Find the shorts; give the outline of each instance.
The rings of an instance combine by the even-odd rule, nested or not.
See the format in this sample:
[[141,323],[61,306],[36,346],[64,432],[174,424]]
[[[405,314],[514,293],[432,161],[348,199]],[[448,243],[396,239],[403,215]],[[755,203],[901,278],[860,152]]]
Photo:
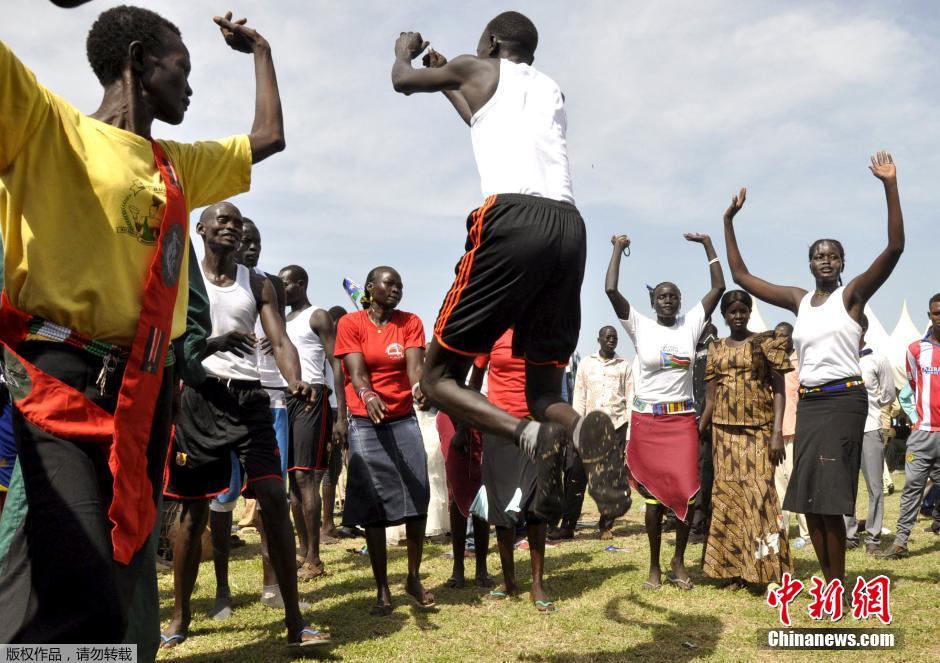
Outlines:
[[[332,444],[329,457],[328,471],[323,477],[323,486],[337,486],[343,469],[344,463],[344,454],[343,445],[337,444]],[[337,415],[337,408],[331,408],[332,421],[335,423]]]
[[513,354],[535,364],[566,365],[576,346],[580,329],[580,293],[586,257],[586,238],[584,222],[576,207],[567,203],[523,194],[501,194],[491,197],[468,217],[466,252],[455,269],[456,278],[441,307],[433,334],[443,347],[458,354],[472,356],[488,353],[497,339],[510,327],[514,327]]
[[184,386],[173,440],[168,456],[163,495],[177,499],[208,499],[226,491],[229,486],[232,468],[231,453],[235,454],[245,475],[243,494],[253,497],[252,483],[264,479],[282,479],[280,458],[268,396],[258,381],[222,381],[211,377],[197,387]]
[[290,395],[287,400],[287,409],[289,417],[288,471],[305,471],[324,470],[328,468],[332,446],[332,414],[329,407],[326,388],[321,388],[312,407],[308,410],[306,402]]

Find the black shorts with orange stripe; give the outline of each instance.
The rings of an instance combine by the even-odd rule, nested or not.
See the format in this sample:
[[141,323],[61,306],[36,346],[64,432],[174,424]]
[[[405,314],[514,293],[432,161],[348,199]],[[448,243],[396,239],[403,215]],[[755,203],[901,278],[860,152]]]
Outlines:
[[580,293],[586,254],[586,236],[584,222],[576,207],[568,203],[522,194],[500,194],[489,198],[468,216],[466,252],[456,267],[456,278],[442,305],[434,330],[435,338],[445,348],[462,355],[473,356],[489,352],[496,340],[510,327],[514,327],[513,353],[531,363],[566,365],[576,346],[580,328]]
[[291,395],[287,400],[287,406],[289,421],[288,471],[304,471],[325,470],[329,468],[332,442],[332,413],[329,405],[327,388],[320,388],[314,404],[308,408],[308,403]]

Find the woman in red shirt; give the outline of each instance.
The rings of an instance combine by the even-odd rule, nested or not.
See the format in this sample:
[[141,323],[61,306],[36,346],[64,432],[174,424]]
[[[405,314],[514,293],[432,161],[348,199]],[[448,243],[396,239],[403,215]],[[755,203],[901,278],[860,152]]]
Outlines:
[[405,589],[419,607],[428,608],[435,605],[434,597],[423,588],[419,575],[430,494],[425,451],[413,404],[425,405],[419,385],[424,358],[425,336],[421,320],[414,314],[396,310],[403,291],[401,277],[395,269],[383,266],[374,268],[367,277],[363,299],[364,310],[345,315],[339,320],[334,351],[344,362],[346,399],[349,411],[347,497],[343,519],[344,526],[363,526],[377,590],[377,601],[369,614],[383,616],[392,613],[392,604],[388,583],[385,527],[405,523],[408,555],[408,575]]

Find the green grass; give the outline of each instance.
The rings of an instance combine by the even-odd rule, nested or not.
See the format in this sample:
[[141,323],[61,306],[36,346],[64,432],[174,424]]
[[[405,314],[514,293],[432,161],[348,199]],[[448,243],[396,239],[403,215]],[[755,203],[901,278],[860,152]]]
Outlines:
[[[910,544],[911,558],[893,562],[875,560],[860,549],[848,552],[848,577],[888,574],[892,582],[893,627],[901,631],[901,647],[888,652],[779,652],[760,648],[760,630],[780,626],[775,613],[758,594],[720,590],[700,573],[701,545],[690,546],[687,560],[697,587],[690,593],[667,587],[654,593],[641,590],[648,563],[648,549],[639,510],[635,508],[616,526],[614,542],[599,541],[591,530],[580,532],[576,540],[546,551],[547,585],[560,610],[553,615],[539,615],[526,598],[492,603],[478,587],[456,590],[441,587],[451,571],[451,560],[444,557],[450,546],[427,544],[422,570],[426,586],[434,592],[439,606],[433,612],[420,612],[407,601],[402,588],[406,570],[405,549],[399,546],[390,550],[389,571],[396,609],[389,618],[375,618],[366,614],[375,597],[368,559],[345,551],[363,540],[349,540],[322,548],[328,576],[301,586],[301,597],[314,605],[307,618],[332,630],[334,645],[293,653],[286,648],[283,614],[258,603],[261,581],[259,542],[253,530],[243,535],[250,545],[234,551],[230,576],[236,612],[228,622],[214,622],[204,618],[214,598],[214,579],[211,561],[202,565],[194,602],[195,617],[188,641],[174,650],[160,653],[160,661],[266,663],[291,660],[450,661],[694,661],[835,660],[940,661],[937,590],[940,585],[940,538],[923,532],[926,520],[917,521]],[[811,545],[794,553],[795,575],[806,582],[817,569]],[[805,590],[790,607],[795,627],[818,626],[805,614],[809,600]],[[172,575],[160,575],[162,622],[167,622],[172,604]],[[886,528],[895,529],[902,475],[895,475],[899,491],[887,499]],[[516,551],[516,568],[523,588],[529,588],[528,552]],[[490,574],[499,574],[495,537],[491,537]],[[846,617],[839,627],[881,626],[876,622],[863,624]],[[859,514],[867,503],[864,485],[860,487]],[[609,543],[627,548],[627,552],[604,552]],[[664,567],[672,550],[667,543],[663,551]],[[593,518],[586,505],[585,521]]]

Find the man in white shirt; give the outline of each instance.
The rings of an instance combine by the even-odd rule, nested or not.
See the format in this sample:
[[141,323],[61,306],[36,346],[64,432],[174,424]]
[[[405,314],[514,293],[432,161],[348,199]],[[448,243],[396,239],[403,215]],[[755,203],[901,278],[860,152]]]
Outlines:
[[[617,443],[622,452],[625,445],[630,415],[629,403],[632,396],[633,379],[631,363],[615,353],[618,342],[617,330],[611,326],[605,326],[598,332],[599,351],[582,359],[579,365],[573,395],[573,408],[581,416],[593,410],[599,410],[609,415],[614,425]],[[582,464],[577,454],[569,447],[565,471],[565,509],[559,527],[549,536],[555,540],[572,538],[582,507],[587,478]],[[601,539],[611,539],[613,520],[602,515],[599,524]]]

